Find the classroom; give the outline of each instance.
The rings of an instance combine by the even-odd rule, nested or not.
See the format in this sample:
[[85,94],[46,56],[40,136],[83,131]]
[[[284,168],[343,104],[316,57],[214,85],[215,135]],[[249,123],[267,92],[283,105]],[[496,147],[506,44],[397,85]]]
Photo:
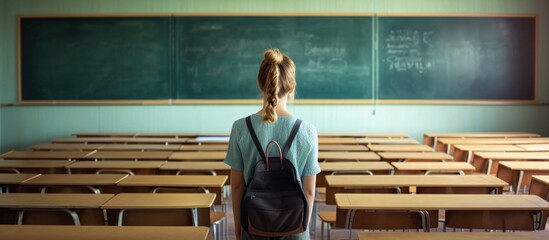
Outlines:
[[[179,187],[211,188],[198,198],[207,203],[198,207],[181,204],[180,208],[194,208],[192,224],[203,226],[184,228],[127,226],[137,236],[145,237],[164,228],[166,240],[182,234],[194,239],[234,239],[232,209],[228,202],[229,168],[221,163],[227,151],[227,142],[233,122],[262,109],[262,93],[257,86],[257,71],[265,49],[278,48],[296,62],[296,97],[288,105],[289,112],[317,128],[319,139],[319,162],[321,170],[316,182],[318,192],[310,232],[311,239],[384,239],[397,238],[440,239],[446,228],[460,233],[443,237],[475,238],[483,235],[465,235],[470,231],[485,234],[486,230],[497,230],[492,239],[547,238],[546,219],[548,173],[549,142],[549,0],[491,0],[278,0],[0,0],[0,235],[17,239],[18,235],[1,235],[16,232],[5,220],[29,209],[6,202],[28,198],[33,191],[48,191],[43,182],[53,181],[46,175],[87,175],[89,179],[67,177],[65,181],[80,182],[99,196],[95,200],[65,192],[78,208],[84,202],[103,212],[105,225],[116,225],[116,211],[125,209],[124,198],[138,193],[160,204],[181,197],[183,204],[191,200],[172,192],[150,197],[148,191]],[[521,224],[529,217],[518,213],[503,218],[516,226],[508,235],[496,225],[468,226],[464,218],[479,218],[482,209],[504,215],[505,209],[488,209],[494,205],[520,204],[516,197],[527,197],[546,196],[523,208],[538,212],[532,224]],[[354,214],[353,202],[380,219],[406,219],[415,214],[422,216],[404,227],[386,226],[383,221],[363,221],[353,225],[342,214]],[[438,206],[419,205],[393,215],[378,213],[387,199],[398,202],[430,202],[422,197],[436,194],[446,203]],[[212,178],[170,180],[169,175],[184,175],[185,170],[213,172]],[[472,213],[459,212],[444,198],[451,194],[459,194]],[[75,230],[61,226],[51,226],[46,231],[66,233],[69,238],[85,231],[97,231],[96,226]],[[102,216],[79,209],[66,211],[72,216],[81,214],[81,226]],[[367,194],[356,189],[380,187],[397,189],[400,194]],[[99,185],[88,184],[99,169],[109,174]],[[130,225],[148,225],[144,222],[118,217],[119,223]],[[481,186],[456,186],[457,182],[483,181]],[[37,222],[21,220],[30,233]],[[104,231],[123,240],[125,231]],[[434,235],[415,234],[416,229],[435,231]],[[367,176],[351,177],[335,175],[345,172]],[[465,189],[472,190],[477,198],[467,198]],[[384,229],[400,229],[392,236]],[[134,163],[131,168],[118,166],[128,162]],[[204,169],[200,162],[210,162],[209,168]],[[211,222],[198,218],[209,215]],[[422,176],[434,172],[433,179]],[[165,211],[152,216],[162,218]]]

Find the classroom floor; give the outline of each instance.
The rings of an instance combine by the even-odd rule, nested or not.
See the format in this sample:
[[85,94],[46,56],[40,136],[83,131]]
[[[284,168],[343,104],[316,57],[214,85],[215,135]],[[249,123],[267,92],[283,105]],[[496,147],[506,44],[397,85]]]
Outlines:
[[[229,220],[229,240],[236,240],[234,232],[234,222],[232,212],[232,204],[230,200],[228,203],[228,210],[227,216]],[[349,239],[349,230],[343,229],[332,229],[331,234],[331,239],[336,240]],[[311,230],[311,239],[315,239],[321,240],[320,231],[321,227],[320,225],[320,221],[317,217],[317,231],[316,238]],[[335,211],[335,206],[328,206],[320,203],[319,211]],[[353,239],[357,239],[357,233],[364,230],[353,230],[351,234]],[[442,225],[440,224],[436,231],[441,232],[443,231]],[[549,231],[549,220],[548,223],[544,231]],[[455,230],[449,227],[446,231],[453,231]],[[439,217],[444,217],[443,213],[441,213]],[[327,239],[326,233],[323,239]],[[461,229],[456,229],[455,231],[461,231]],[[474,230],[477,231],[483,231],[481,230]],[[468,231],[467,229],[463,231]]]

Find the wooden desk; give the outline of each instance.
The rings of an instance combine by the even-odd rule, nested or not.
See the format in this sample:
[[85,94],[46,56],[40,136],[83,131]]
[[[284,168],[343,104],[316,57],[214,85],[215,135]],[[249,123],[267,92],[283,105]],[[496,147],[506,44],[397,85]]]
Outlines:
[[423,143],[427,145],[431,146],[436,149],[437,143],[438,138],[515,138],[536,137],[540,137],[540,134],[521,132],[470,132],[468,133],[424,133]]
[[544,151],[549,152],[549,144],[520,144],[516,145],[516,146],[527,151]]
[[37,177],[41,175],[39,174],[8,174],[0,173],[0,193],[9,193],[9,186],[12,185],[16,185]]
[[[539,197],[534,195],[470,194],[336,194],[335,197],[339,215],[340,209],[350,211],[349,218],[345,228],[350,228],[349,223],[353,221],[352,216],[356,210],[390,211],[393,210],[410,210],[422,212],[424,227],[427,232],[429,228],[430,216],[425,214],[426,210],[437,210],[444,209],[448,212],[453,210],[458,211],[499,211],[504,213],[512,213],[518,211],[538,211],[539,220],[546,219],[545,213],[549,208],[549,203]],[[543,230],[545,222],[535,228]]]
[[169,160],[190,161],[222,161],[225,159],[227,152],[217,152],[213,151],[215,152],[176,152],[170,155]]
[[404,145],[369,145],[370,150],[376,152],[433,152],[432,148],[426,145],[413,145],[408,144]]
[[541,160],[549,160],[549,154],[545,152],[476,152],[474,155],[472,164],[476,169],[477,172],[482,172],[488,174],[493,174],[497,173],[498,165],[499,161],[506,160],[514,161]]
[[167,162],[161,161],[97,161],[99,162],[91,161],[79,161],[66,167],[68,169],[73,173],[94,173],[100,170],[108,171],[113,170],[131,175],[136,174],[156,174],[162,165]]
[[76,161],[56,160],[0,160],[0,169],[8,171],[12,171],[20,173],[66,173],[66,167],[74,163]]
[[339,152],[356,151],[367,151],[369,150],[368,147],[367,147],[363,145],[353,145],[335,144],[320,144],[319,147],[319,151],[335,151]]
[[533,175],[535,176],[532,176],[531,186],[530,184],[529,194],[537,195],[538,196],[545,200],[549,201],[549,176],[547,175]]
[[161,187],[178,188],[190,188],[203,187],[207,189],[212,193],[216,193],[216,204],[221,204],[221,195],[223,186],[227,183],[228,176],[222,175],[217,176],[201,175],[139,175],[135,176],[130,176],[124,179],[117,184],[120,187],[127,189],[131,188],[133,192],[139,192],[148,193],[153,192],[153,188]]
[[460,145],[454,145],[454,161],[460,161],[464,162],[471,163],[475,152],[520,152],[525,150],[515,145],[504,145],[506,144],[498,145],[464,145],[458,144]]
[[57,151],[53,152],[41,151],[10,151],[10,152],[0,155],[0,159],[1,158],[8,160],[24,160],[28,159],[35,160],[40,160],[44,159],[49,160],[67,160],[84,159],[93,152],[69,151]]
[[391,161],[397,161],[404,162],[409,160],[414,161],[440,161],[444,162],[448,160],[448,161],[452,161],[453,157],[445,153],[437,152],[378,152],[377,154],[381,156],[382,160],[393,162]]
[[320,133],[318,134],[319,138],[332,138],[330,137],[339,138],[409,138],[408,134],[396,133]]
[[318,155],[318,160],[321,161],[342,161],[340,160],[347,161],[378,161],[381,159],[380,156],[375,153],[371,152],[338,152],[332,151],[334,152],[319,152]]
[[32,149],[35,151],[74,151],[89,152],[97,150],[103,147],[105,145],[101,144],[59,144],[46,143],[42,144],[38,144],[33,146]]
[[209,144],[207,145],[181,145],[181,147],[177,150],[180,151],[199,151],[197,152],[204,151],[221,151],[226,152],[228,147],[228,145],[226,144]]
[[503,145],[530,144],[534,144],[549,143],[549,138],[539,137],[533,137],[531,138],[506,138],[508,139],[500,138],[466,138],[462,139],[458,138],[439,138],[437,144],[436,151],[451,153],[453,152],[453,145],[461,144],[466,145],[464,144],[473,145],[498,145],[505,144]]
[[462,162],[394,162],[390,164],[392,164],[395,168],[397,174],[404,174],[417,172],[421,172],[426,175],[432,172],[441,172],[458,173],[462,175],[469,171],[473,171],[475,168],[470,164]]
[[188,138],[180,138],[176,139],[168,138],[145,138],[125,137],[127,138],[121,137],[89,137],[91,138],[83,137],[76,138],[68,138],[54,139],[50,142],[55,143],[70,143],[93,144],[112,144],[116,143],[121,144],[163,144],[167,145],[172,144],[183,144],[187,142]]
[[159,240],[168,240],[181,239],[184,235],[184,239],[193,240],[206,240],[209,229],[206,227],[188,227],[180,226],[176,227],[142,226],[125,226],[121,227],[115,226],[69,226],[47,225],[0,225],[0,238],[12,240],[43,240],[47,239],[64,240],[121,240],[125,240],[129,239],[136,240],[148,240],[152,239]]
[[74,186],[78,186],[85,187],[89,189],[95,193],[101,193],[100,186],[114,186],[129,175],[123,174],[100,174],[102,175],[94,174],[45,174],[26,181],[21,185],[28,186],[39,186],[43,187],[40,191],[46,191],[45,187]]
[[[77,223],[84,225],[99,225],[104,224],[104,219],[102,211],[99,208],[115,195],[111,194],[63,194],[17,193],[11,193],[9,194],[0,194],[0,211],[7,216],[13,215],[9,213],[15,211],[21,214],[28,211],[46,210],[63,211],[69,213],[72,217],[72,221],[77,225]],[[20,219],[20,221],[54,221],[54,219],[45,218],[43,219],[28,219],[26,220]],[[15,217],[13,222],[17,222]]]
[[358,144],[358,141],[354,138],[334,137],[319,137],[318,140],[319,145],[326,144],[332,144],[330,145],[337,144],[341,145],[344,144],[349,144],[354,145]]
[[193,173],[194,172],[210,172],[214,175],[225,175],[229,176],[231,170],[230,166],[225,163],[221,161],[202,161],[198,162],[188,161],[184,161],[182,162],[168,162],[160,167],[160,170],[164,170],[172,172],[177,171],[175,174],[181,174],[187,172]]
[[549,239],[549,231],[541,231],[537,232],[426,232],[385,232],[387,233],[379,232],[362,232],[358,233],[358,240],[393,240],[397,239],[416,240],[493,240],[515,240],[519,239],[526,240],[540,240]]
[[[86,159],[99,160],[133,160],[137,161],[142,160],[158,160],[165,161],[175,152],[167,151],[150,151],[146,152],[132,151],[97,151],[87,156]],[[167,145],[162,145],[165,146]]]
[[325,176],[333,174],[347,174],[351,173],[356,174],[387,174],[391,173],[395,169],[389,163],[380,161],[370,161],[366,162],[323,162],[319,163],[322,172],[318,174],[316,183],[318,187],[325,187],[326,183]]
[[139,133],[129,132],[77,132],[72,135],[78,138],[88,138],[107,137],[120,137],[129,138],[134,137]]
[[497,172],[497,177],[509,183],[513,188],[516,194],[523,191],[528,189],[531,183],[532,175],[545,175],[549,174],[549,162],[531,161],[526,162],[522,161],[501,161],[499,165]]
[[[197,193],[161,194],[139,193],[122,193],[117,195],[102,206],[101,209],[112,210],[163,210],[186,209],[197,209],[198,223],[199,226],[210,226],[210,221],[209,216],[210,208],[213,204],[216,196],[215,194]],[[122,223],[122,219],[117,219],[120,225]]]
[[[183,145],[173,144],[168,145],[154,144],[106,144],[101,148],[97,150],[100,151],[141,151],[145,152],[150,151],[178,151],[181,147]],[[68,145],[72,145],[70,144],[65,144]]]
[[391,144],[395,145],[410,144],[414,144],[412,145],[418,144],[418,141],[414,139],[408,138],[397,139],[377,138],[357,138],[356,141],[361,144],[373,145],[378,144]]
[[439,190],[440,193],[449,188],[456,191],[452,193],[489,193],[495,191],[501,193],[502,188],[508,186],[508,183],[494,176],[486,175],[396,175],[332,175],[326,176],[327,188],[327,196],[340,192],[344,192],[346,188],[352,189],[357,188],[381,188],[396,187],[401,188],[402,192],[406,193],[410,192],[408,188],[415,187],[419,190],[424,189],[431,188],[431,190]]

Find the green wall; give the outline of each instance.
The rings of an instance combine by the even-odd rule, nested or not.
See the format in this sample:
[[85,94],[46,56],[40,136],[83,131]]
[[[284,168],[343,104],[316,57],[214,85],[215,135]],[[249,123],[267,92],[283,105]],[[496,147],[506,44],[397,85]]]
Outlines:
[[[549,1],[543,0],[380,0],[300,0],[257,1],[251,0],[155,0],[0,0],[0,87],[0,103],[17,103],[16,16],[22,14],[164,13],[207,12],[358,12],[381,13],[428,13],[495,14],[539,14],[538,97],[541,102],[549,103],[549,71],[545,66],[549,66]],[[17,106],[0,108],[0,152],[15,149],[28,149],[34,144],[58,137],[65,137],[76,131],[102,131],[183,132],[228,133],[233,121],[258,110],[259,105],[161,105],[157,106]],[[290,107],[295,114],[317,126],[319,132],[373,132],[406,133],[419,140],[425,132],[490,131],[520,131],[537,132],[549,137],[549,127],[546,123],[549,116],[549,105],[377,105],[295,105]]]

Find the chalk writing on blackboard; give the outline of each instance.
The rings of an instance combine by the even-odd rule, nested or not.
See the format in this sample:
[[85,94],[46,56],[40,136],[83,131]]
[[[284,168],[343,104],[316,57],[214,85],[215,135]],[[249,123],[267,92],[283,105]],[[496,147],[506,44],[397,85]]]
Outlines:
[[425,31],[415,30],[399,29],[397,30],[390,30],[385,40],[385,59],[381,60],[388,63],[389,70],[398,72],[407,71],[416,71],[420,73],[423,73],[432,69],[435,67],[435,63],[430,56],[435,55],[433,47],[432,38],[435,33],[434,31]]

